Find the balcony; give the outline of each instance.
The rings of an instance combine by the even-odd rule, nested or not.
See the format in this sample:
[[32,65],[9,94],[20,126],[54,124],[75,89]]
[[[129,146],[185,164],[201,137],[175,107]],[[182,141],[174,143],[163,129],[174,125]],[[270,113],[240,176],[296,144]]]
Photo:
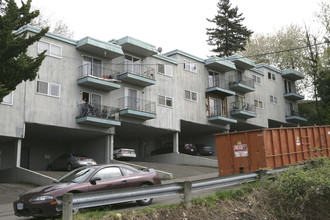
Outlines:
[[251,118],[255,118],[256,116],[256,109],[255,105],[246,102],[242,102],[236,101],[238,102],[232,102],[231,105],[230,115],[246,119]]
[[291,69],[286,69],[281,71],[282,73],[282,77],[293,81],[302,79],[304,78],[303,74],[295,70]]
[[137,39],[127,36],[125,37],[115,41],[117,45],[120,45],[123,50],[133,54],[139,55],[145,57],[151,56],[156,54],[158,53],[156,47],[152,45]]
[[213,70],[221,72],[226,72],[236,70],[235,64],[229,61],[222,59],[221,59],[217,57],[212,57],[210,58],[205,60],[205,66]]
[[208,110],[208,120],[209,122],[213,122],[221,124],[233,124],[237,123],[237,120],[228,118],[228,116],[226,112],[220,107],[210,107]]
[[236,67],[243,70],[254,68],[256,66],[254,62],[253,61],[246,58],[242,56],[238,55],[234,55],[227,58],[227,59],[232,62],[235,63]]
[[207,90],[206,88],[206,93],[209,93],[217,95],[223,96],[223,97],[235,95],[236,94],[235,92],[230,90],[229,87],[229,81],[228,81],[221,78],[213,77],[209,79],[209,84]]
[[299,112],[297,110],[293,109],[291,110],[287,110],[286,113],[286,118],[285,116],[286,121],[292,122],[294,123],[307,122],[307,119],[303,118],[304,117],[299,116]]
[[76,48],[83,51],[102,57],[113,59],[124,55],[124,54],[121,47],[117,45],[107,42],[102,41],[89,37],[85,37],[77,42],[77,44]]
[[90,103],[91,104],[84,104],[78,105],[78,113],[76,119],[76,123],[86,125],[96,126],[103,127],[108,127],[108,128],[116,126],[120,126],[121,124],[119,120],[119,110],[118,108]]
[[89,63],[81,66],[79,68],[80,77],[78,78],[77,83],[79,85],[88,87],[109,92],[120,88],[119,82],[117,79],[118,72],[116,72],[110,69],[102,68],[100,66],[92,65]]
[[239,92],[246,93],[255,91],[255,88],[253,79],[249,78],[245,76],[237,75],[233,75],[229,77],[229,88],[232,90]]
[[118,104],[120,111],[120,115],[123,116],[131,118],[143,120],[147,120],[156,118],[156,103],[151,101],[140,99],[139,98],[126,96],[122,98],[118,99]]
[[294,101],[303,100],[304,98],[305,97],[297,93],[295,88],[290,88],[288,89],[284,89],[286,90],[284,95],[284,99],[285,98],[289,100]]
[[144,87],[150,86],[155,84],[156,83],[155,76],[155,69],[152,68],[151,69],[149,65],[137,64],[133,64],[129,62],[125,62],[119,65],[119,71],[118,80],[128,83]]

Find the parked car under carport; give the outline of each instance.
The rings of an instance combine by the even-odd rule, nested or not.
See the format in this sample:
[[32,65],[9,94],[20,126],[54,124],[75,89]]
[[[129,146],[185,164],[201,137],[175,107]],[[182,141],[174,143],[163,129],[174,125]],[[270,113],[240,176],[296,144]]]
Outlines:
[[70,154],[66,154],[62,155],[54,160],[53,162],[48,165],[47,170],[50,171],[61,171],[65,170],[66,171],[70,171],[74,169],[82,166],[95,165],[97,164],[95,160],[86,156],[81,154],[69,153]]

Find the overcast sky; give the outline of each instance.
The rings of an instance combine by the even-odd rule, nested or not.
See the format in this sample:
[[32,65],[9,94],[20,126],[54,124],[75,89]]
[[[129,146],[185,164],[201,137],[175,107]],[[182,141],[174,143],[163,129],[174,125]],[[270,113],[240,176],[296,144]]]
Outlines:
[[[74,31],[74,39],[77,40],[87,36],[93,37],[105,41],[130,36],[146,42],[158,47],[162,47],[164,52],[179,49],[196,56],[203,58],[212,55],[210,51],[211,47],[207,45],[206,28],[213,25],[205,19],[208,18],[212,19],[217,13],[217,0],[106,0],[32,0],[32,5],[37,8],[43,11],[46,16],[52,16],[56,21],[61,19]],[[273,33],[282,27],[292,23],[301,25],[308,24],[314,19],[313,14],[320,9],[319,4],[322,0],[231,0],[232,6],[238,6],[239,10],[245,18],[244,24],[256,33]]]

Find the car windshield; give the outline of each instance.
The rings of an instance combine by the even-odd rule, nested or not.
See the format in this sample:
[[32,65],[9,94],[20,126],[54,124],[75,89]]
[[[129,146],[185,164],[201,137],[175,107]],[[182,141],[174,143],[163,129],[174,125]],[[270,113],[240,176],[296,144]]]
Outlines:
[[95,171],[95,168],[89,167],[87,167],[83,169],[74,170],[61,178],[56,182],[59,182],[61,183],[66,182],[73,182],[80,183],[86,181],[91,174]]

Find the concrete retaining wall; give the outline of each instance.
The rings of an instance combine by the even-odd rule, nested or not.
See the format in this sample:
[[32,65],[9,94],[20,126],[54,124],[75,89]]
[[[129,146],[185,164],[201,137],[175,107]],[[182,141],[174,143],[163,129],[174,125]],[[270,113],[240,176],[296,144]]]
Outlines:
[[28,183],[38,185],[46,185],[51,184],[51,183],[57,179],[55,179],[44,175],[24,168],[19,167],[15,167],[13,168],[2,170],[0,170],[0,182],[3,183]]
[[170,154],[165,154],[157,155],[147,158],[147,161],[151,162],[164,163],[174,164],[187,165],[203,166],[210,167],[218,167],[218,162],[217,160],[205,158],[201,157],[178,153],[168,153]]

